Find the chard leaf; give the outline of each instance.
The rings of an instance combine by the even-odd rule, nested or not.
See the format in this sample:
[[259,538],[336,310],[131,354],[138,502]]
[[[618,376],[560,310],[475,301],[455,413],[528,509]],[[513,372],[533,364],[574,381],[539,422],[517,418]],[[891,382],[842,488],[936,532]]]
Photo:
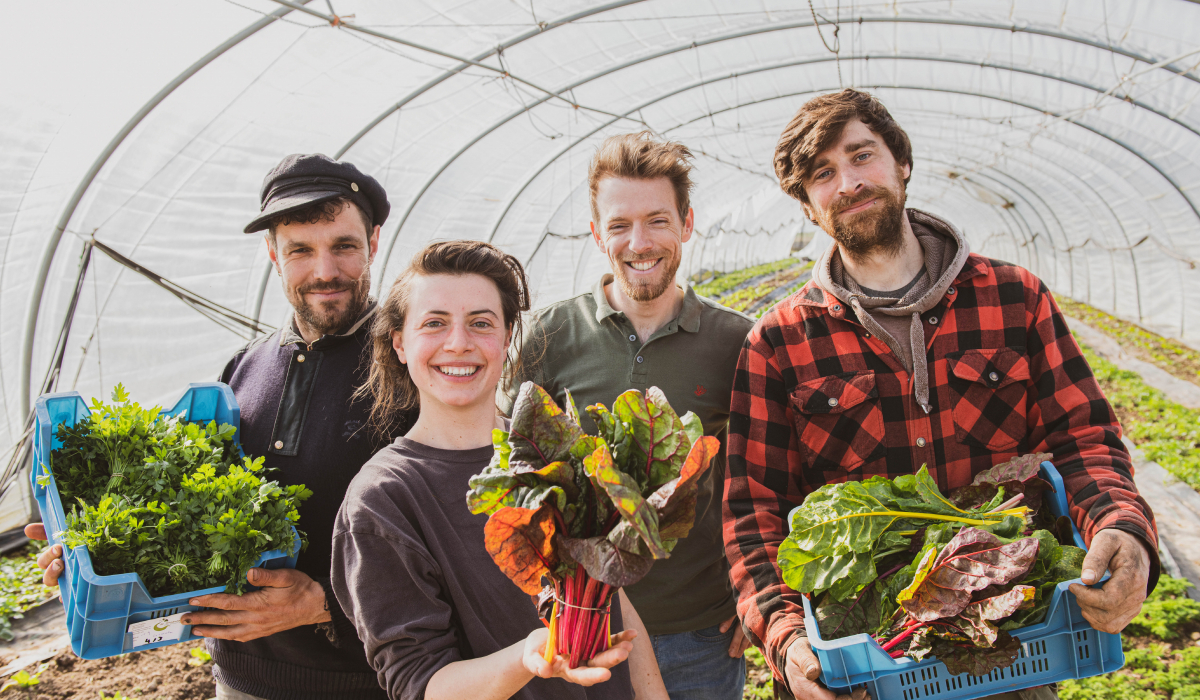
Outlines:
[[650,570],[653,564],[653,559],[623,550],[615,546],[606,537],[594,537],[585,539],[560,538],[562,543],[570,557],[585,568],[591,577],[602,582],[618,588],[631,585],[642,579]]
[[578,425],[580,421],[578,410],[572,394],[569,389],[564,389],[565,397],[565,412],[569,420]]
[[633,477],[617,469],[606,446],[602,445],[584,460],[585,469],[598,491],[604,492],[624,521],[628,523],[644,544],[652,557],[656,559],[665,558],[669,555],[660,538],[657,514],[652,506],[643,498]]
[[614,403],[613,414],[624,423],[632,438],[630,458],[621,465],[637,477],[637,481],[652,491],[679,475],[690,446],[682,422],[657,387],[651,387],[644,396],[636,390],[629,390],[620,395]]
[[971,485],[991,484],[996,485],[1011,481],[1026,482],[1038,475],[1041,462],[1051,460],[1052,455],[1047,453],[1035,453],[1012,458],[1006,462],[995,466],[976,475]]
[[521,387],[514,406],[508,439],[512,450],[508,457],[509,461],[520,461],[542,466],[570,459],[571,448],[584,434],[580,427],[560,409],[549,394],[532,382],[525,382]]
[[542,589],[541,577],[551,574],[559,565],[553,542],[555,533],[554,512],[547,503],[535,509],[505,507],[497,511],[490,516],[485,526],[485,547],[497,565],[521,590],[530,595],[537,595]]
[[929,550],[925,554],[912,585],[899,594],[898,602],[912,618],[926,622],[957,615],[964,610],[971,601],[972,593],[997,584],[1005,584],[1019,579],[1027,573],[1036,560],[1039,543],[1038,538],[1028,537],[1006,544],[997,535],[975,528],[963,528],[941,551],[933,561],[929,564]]
[[849,580],[837,592],[834,600],[840,600],[854,593],[857,588],[875,578],[876,573],[873,560],[869,553],[856,553],[848,550],[815,557],[799,549],[791,539],[785,539],[778,549],[777,560],[784,582],[795,591],[802,593],[812,593],[830,589],[841,580]]
[[720,441],[714,436],[702,436],[692,444],[678,477],[658,488],[648,499],[651,505],[658,511],[660,535],[663,539],[680,539],[686,537],[694,524],[696,504],[700,480],[720,450]]
[[699,417],[694,413],[689,411],[680,419],[684,427],[684,431],[688,438],[692,446],[704,435],[704,430],[703,425]]
[[1018,657],[1021,650],[1020,642],[1002,630],[998,635],[996,642],[990,647],[978,647],[968,643],[960,643],[936,638],[932,645],[932,654],[945,664],[950,675],[968,673],[973,676],[983,676],[996,669],[1009,668]]
[[867,632],[873,632],[880,624],[880,608],[881,598],[877,585],[854,599],[839,601],[834,600],[827,595],[814,611],[823,639],[830,640]]
[[[704,436],[693,444],[679,476],[661,487],[647,498],[648,504],[656,510],[658,518],[659,536],[665,549],[671,551],[677,540],[687,536],[694,523],[699,481],[720,449],[719,439],[711,436]],[[630,522],[623,520],[614,527],[608,538],[617,547],[646,556],[650,556]]]
[[1036,591],[1034,587],[1026,585],[1016,585],[1004,593],[971,603],[950,623],[958,627],[976,646],[991,647],[997,640],[1000,630],[990,623],[1014,615],[1019,609],[1033,606]]

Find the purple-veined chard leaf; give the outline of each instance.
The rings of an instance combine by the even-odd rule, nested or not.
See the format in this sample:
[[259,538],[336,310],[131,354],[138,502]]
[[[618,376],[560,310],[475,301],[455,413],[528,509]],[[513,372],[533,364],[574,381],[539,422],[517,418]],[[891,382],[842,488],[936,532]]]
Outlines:
[[641,494],[633,477],[617,469],[613,463],[612,457],[605,445],[601,446],[584,460],[584,465],[588,475],[599,491],[606,493],[611,502],[624,521],[628,522],[644,544],[652,557],[658,559],[668,557],[668,552],[663,546],[659,533],[657,514],[654,509]]
[[1053,456],[1048,453],[1035,453],[1026,455],[1015,457],[1006,462],[995,466],[976,475],[971,485],[978,485],[987,483],[1000,484],[1009,481],[1025,482],[1037,476],[1042,462],[1050,460]]
[[[647,502],[656,512],[658,517],[659,535],[665,549],[671,551],[676,540],[686,537],[693,526],[700,479],[706,472],[720,448],[719,440],[711,436],[703,436],[692,445],[679,476],[661,487],[647,498]],[[608,538],[619,548],[648,555],[648,550],[639,545],[640,539],[630,522],[624,520],[614,527]]]
[[978,646],[992,646],[996,641],[1000,630],[991,623],[1010,616],[1023,608],[1032,606],[1036,591],[1034,587],[1026,585],[1016,585],[1004,593],[971,603],[956,617],[950,620],[962,633]]
[[514,404],[508,439],[512,450],[508,457],[509,461],[519,461],[541,466],[570,459],[572,446],[584,435],[582,429],[563,412],[548,393],[532,382],[524,382]]
[[636,390],[629,390],[620,395],[613,404],[612,414],[625,423],[632,438],[632,448],[629,460],[624,461],[626,468],[637,469],[643,477],[638,479],[652,491],[678,476],[690,447],[683,423],[657,387],[651,387],[644,396]]
[[579,564],[583,566],[591,577],[618,588],[631,585],[642,579],[650,571],[654,559],[617,548],[606,537],[595,537],[583,539],[575,539],[563,537],[561,541],[568,555]]
[[965,673],[975,676],[983,676],[999,668],[1008,668],[1019,656],[1021,649],[1020,642],[1002,630],[991,647],[979,647],[969,643],[959,643],[937,638],[932,645],[932,654],[945,664],[949,674],[954,675]]
[[541,576],[550,574],[560,565],[553,542],[556,530],[553,509],[546,503],[535,510],[520,508],[502,508],[491,515],[484,528],[485,547],[497,565],[521,590],[530,595],[537,595],[542,589]]
[[1039,543],[1038,538],[1028,537],[1007,544],[991,533],[975,528],[963,528],[941,551],[933,561],[928,561],[932,550],[926,554],[910,586],[899,594],[898,601],[911,618],[926,622],[957,615],[971,602],[972,593],[996,584],[1005,584],[1019,579],[1027,573],[1036,560]]

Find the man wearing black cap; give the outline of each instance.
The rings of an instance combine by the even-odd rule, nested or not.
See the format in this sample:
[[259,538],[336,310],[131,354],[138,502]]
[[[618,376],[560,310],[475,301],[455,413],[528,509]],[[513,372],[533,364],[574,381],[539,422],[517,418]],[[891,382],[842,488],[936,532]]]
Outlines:
[[241,442],[246,455],[263,456],[281,484],[305,483],[314,493],[302,506],[300,525],[310,541],[293,570],[250,570],[249,581],[261,590],[239,596],[221,594],[197,598],[191,603],[216,610],[188,614],[184,622],[195,625],[192,633],[210,638],[218,698],[283,700],[385,698],[354,629],[336,601],[329,582],[333,522],[349,483],[372,454],[412,424],[408,419],[381,436],[367,427],[370,400],[353,401],[352,394],[364,381],[371,352],[367,329],[377,307],[370,293],[370,265],[377,250],[380,227],[391,209],[381,184],[351,165],[319,155],[289,155],[266,176],[260,195],[261,214],[245,227],[245,233],[267,230],[268,250],[294,312],[284,328],[243,348],[230,361],[219,379],[232,387],[241,409]]
[[[218,698],[225,700],[387,700],[353,627],[340,608],[330,586],[331,546],[334,521],[350,481],[376,451],[409,429],[416,415],[403,416],[383,432],[367,428],[370,400],[353,400],[353,394],[365,381],[370,359],[369,324],[377,308],[370,296],[370,268],[390,206],[381,184],[352,165],[317,154],[288,156],[266,175],[260,195],[261,213],[243,230],[247,233],[267,230],[268,251],[294,312],[282,330],[251,342],[229,361],[219,380],[231,385],[240,408],[240,441],[246,456],[262,456],[281,485],[306,484],[314,493],[301,507],[301,526],[309,540],[294,569],[250,569],[247,579],[259,589],[241,596],[222,594],[196,597],[188,602],[211,610],[189,613],[182,619],[196,635],[208,637]],[[62,571],[60,544],[39,556],[46,586],[55,586]],[[28,537],[46,539],[41,524],[28,526]]]

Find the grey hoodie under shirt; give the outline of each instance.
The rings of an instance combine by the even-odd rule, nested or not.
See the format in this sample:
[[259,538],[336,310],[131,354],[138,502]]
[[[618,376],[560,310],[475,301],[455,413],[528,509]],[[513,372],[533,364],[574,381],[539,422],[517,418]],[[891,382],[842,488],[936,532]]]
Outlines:
[[921,246],[925,262],[926,275],[918,278],[916,284],[904,291],[902,298],[876,297],[864,291],[846,271],[837,245],[831,246],[815,264],[813,278],[819,287],[850,307],[866,330],[883,340],[912,375],[914,399],[927,414],[930,410],[928,368],[925,356],[927,347],[924,324],[936,325],[939,319],[921,316],[937,305],[961,270],[970,252],[968,243],[958,230],[947,221],[922,211],[910,208],[905,210],[911,227]]

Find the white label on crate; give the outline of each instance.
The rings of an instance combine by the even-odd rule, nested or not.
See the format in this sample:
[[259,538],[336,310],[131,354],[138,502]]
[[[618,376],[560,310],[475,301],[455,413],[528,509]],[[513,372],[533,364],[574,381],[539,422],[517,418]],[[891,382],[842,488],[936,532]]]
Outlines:
[[127,632],[133,636],[133,646],[139,646],[160,642],[179,640],[182,636],[184,628],[181,618],[184,612],[166,617],[157,618],[129,625]]

